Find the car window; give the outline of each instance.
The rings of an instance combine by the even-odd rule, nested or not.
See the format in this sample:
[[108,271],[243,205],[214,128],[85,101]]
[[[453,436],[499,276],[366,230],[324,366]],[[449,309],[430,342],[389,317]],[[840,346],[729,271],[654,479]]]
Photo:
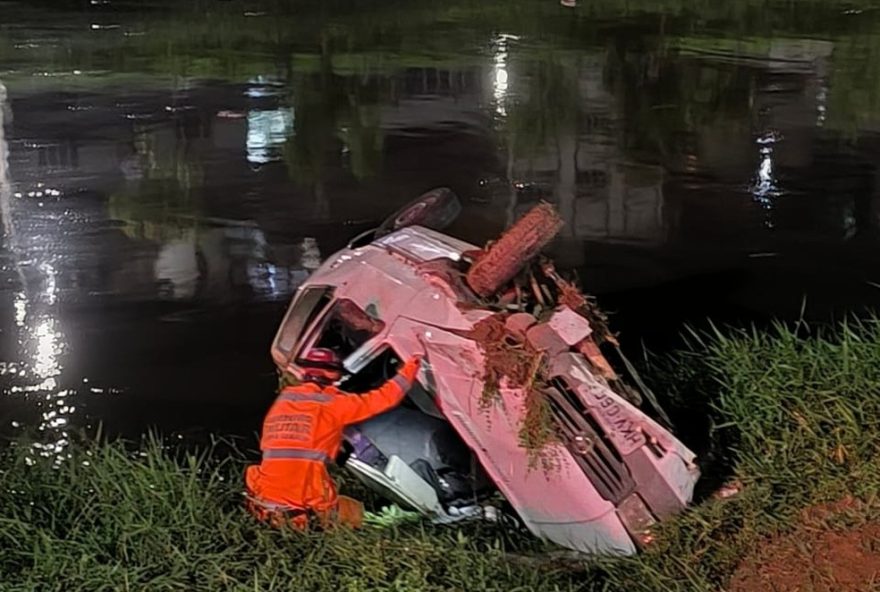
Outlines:
[[373,318],[351,300],[345,299],[339,299],[322,322],[316,334],[299,354],[312,348],[325,348],[334,350],[343,361],[370,339],[383,331],[385,325],[381,320]]
[[286,359],[290,358],[293,349],[303,332],[324,310],[332,300],[333,288],[325,286],[307,287],[299,294],[292,304],[287,313],[276,338],[276,348],[281,351]]

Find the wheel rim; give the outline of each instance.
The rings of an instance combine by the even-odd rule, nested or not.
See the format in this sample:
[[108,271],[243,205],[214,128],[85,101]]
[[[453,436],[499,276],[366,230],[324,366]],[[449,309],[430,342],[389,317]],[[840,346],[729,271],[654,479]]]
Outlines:
[[399,227],[405,225],[411,224],[414,219],[430,204],[427,201],[416,204],[411,208],[404,212],[395,219],[395,226]]

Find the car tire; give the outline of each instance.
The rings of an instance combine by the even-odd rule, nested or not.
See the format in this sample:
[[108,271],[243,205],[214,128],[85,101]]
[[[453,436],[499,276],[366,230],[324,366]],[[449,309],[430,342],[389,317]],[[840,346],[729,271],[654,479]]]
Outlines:
[[375,233],[375,239],[405,227],[415,225],[424,226],[436,230],[441,230],[445,228],[455,220],[461,211],[461,203],[456,194],[450,188],[440,187],[428,191],[387,217],[385,221],[378,227]]

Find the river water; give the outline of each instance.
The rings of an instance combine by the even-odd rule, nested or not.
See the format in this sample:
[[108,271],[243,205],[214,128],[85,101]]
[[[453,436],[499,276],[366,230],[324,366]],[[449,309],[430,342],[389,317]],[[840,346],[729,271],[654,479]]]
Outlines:
[[267,348],[291,293],[324,257],[410,199],[433,186],[449,186],[462,198],[465,211],[449,232],[482,244],[539,199],[554,201],[567,222],[551,254],[609,309],[627,347],[667,347],[685,324],[709,318],[740,323],[806,317],[818,321],[861,312],[880,303],[880,12],[858,2],[657,0],[651,2],[527,0],[364,2],[226,1],[179,3],[94,0],[66,4],[0,1],[0,435],[40,432],[48,455],[62,452],[76,430],[87,428],[134,436],[153,426],[188,440],[208,434],[254,434],[276,383]]

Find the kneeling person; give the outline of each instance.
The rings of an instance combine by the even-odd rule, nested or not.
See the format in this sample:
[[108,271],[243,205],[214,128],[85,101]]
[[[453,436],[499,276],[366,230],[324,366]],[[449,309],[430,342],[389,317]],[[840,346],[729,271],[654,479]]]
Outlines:
[[335,458],[341,446],[344,426],[360,422],[393,408],[401,402],[416,378],[422,358],[417,354],[403,365],[396,376],[377,389],[361,394],[349,394],[332,385],[341,378],[343,367],[340,359],[332,350],[317,348],[308,352],[301,364],[304,369],[303,383],[283,389],[270,408],[263,423],[260,445],[262,453],[262,463],[247,468],[245,478],[248,492],[248,507],[257,517],[277,525],[284,521],[303,529],[311,517],[316,517],[323,527],[336,522],[359,528],[363,517],[363,506],[355,500],[339,495],[325,465]]

